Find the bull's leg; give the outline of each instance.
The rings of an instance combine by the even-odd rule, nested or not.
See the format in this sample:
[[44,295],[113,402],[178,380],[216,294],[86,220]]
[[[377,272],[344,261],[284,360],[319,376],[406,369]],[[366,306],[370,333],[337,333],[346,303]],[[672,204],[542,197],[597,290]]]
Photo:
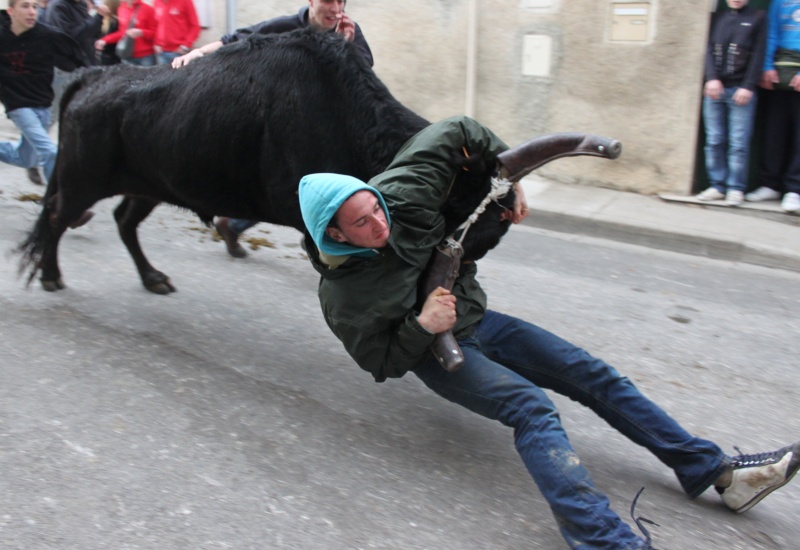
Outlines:
[[60,239],[67,227],[67,222],[59,222],[57,214],[58,195],[57,193],[46,199],[42,213],[34,231],[40,247],[38,266],[41,272],[40,281],[44,290],[51,292],[65,288],[58,263],[58,248]]
[[171,283],[168,276],[157,270],[149,263],[142,250],[138,238],[137,227],[152,211],[160,202],[139,197],[134,198],[126,197],[114,211],[114,216],[117,223],[120,236],[128,250],[136,266],[143,284],[147,290],[159,294],[167,294],[177,290]]
[[[41,247],[40,258],[38,265],[41,270],[40,280],[43,288],[47,291],[55,291],[65,288],[58,263],[58,248],[60,239],[68,227],[77,227],[76,222],[86,217],[86,210],[87,204],[91,205],[94,201],[81,200],[80,202],[74,201],[66,201],[59,190],[45,197],[45,204],[35,231],[40,233],[38,237]],[[58,185],[51,180],[50,185],[57,189]]]

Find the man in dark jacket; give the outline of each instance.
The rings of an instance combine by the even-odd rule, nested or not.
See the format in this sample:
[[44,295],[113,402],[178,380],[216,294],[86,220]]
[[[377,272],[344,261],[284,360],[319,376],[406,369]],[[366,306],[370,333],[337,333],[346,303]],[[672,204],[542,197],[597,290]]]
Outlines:
[[[746,511],[792,478],[800,466],[800,442],[769,453],[729,457],[714,443],[691,435],[611,366],[536,325],[487,309],[487,298],[476,278],[477,263],[463,263],[452,291],[436,288],[419,306],[418,282],[436,245],[445,238],[441,208],[459,171],[452,163],[453,154],[464,149],[492,166],[506,146],[490,131],[470,118],[456,117],[428,126],[406,143],[385,172],[366,183],[338,174],[311,174],[300,180],[299,195],[302,214],[309,236],[304,242],[309,257],[321,276],[318,293],[325,320],[356,363],[379,382],[411,372],[434,392],[479,414],[514,428],[515,444],[524,463],[551,508],[570,549],[647,549],[651,544],[634,533],[611,508],[607,497],[596,487],[567,438],[556,407],[543,390],[550,389],[586,405],[631,440],[647,448],[675,472],[684,490],[693,499],[714,485],[726,505],[737,513]],[[465,359],[463,367],[455,372],[445,371],[429,351],[436,334],[450,329],[458,340]],[[523,220],[528,210],[520,193],[509,217],[514,223]]]
[[103,4],[95,5],[95,14],[90,14],[86,0],[50,0],[46,9],[44,23],[71,37],[79,44],[83,59],[83,65],[88,66],[98,64],[93,43],[99,37],[103,17],[109,15],[109,8]]
[[[90,14],[87,4],[87,0],[50,0],[45,11],[44,23],[69,36],[78,43],[83,60],[82,66],[89,66],[98,64],[93,42],[99,37],[103,16],[109,15],[110,11],[106,5],[102,4],[95,6],[96,13]],[[53,87],[54,92],[53,113],[53,120],[58,121],[60,110],[60,101],[69,78],[66,72],[57,67],[54,74]]]
[[756,89],[760,79],[765,50],[766,26],[764,11],[751,9],[747,6],[748,0],[727,0],[728,9],[715,13],[712,19],[705,64],[705,77],[703,111],[706,136],[705,151],[705,160],[710,186],[696,197],[701,200],[725,200],[728,205],[737,206],[742,204],[747,186],[750,143],[757,100]]
[[[288,32],[310,26],[322,30],[329,30],[339,33],[354,44],[369,63],[373,66],[373,56],[360,27],[345,12],[346,0],[309,0],[309,5],[301,8],[296,15],[277,17],[224,36],[218,41],[208,44],[174,60],[173,67],[177,68],[189,63],[193,59],[212,53],[224,45],[247,37],[252,34],[268,34]],[[247,252],[238,242],[240,234],[257,223],[257,221],[222,217],[216,219],[216,229],[226,244],[228,253],[235,258],[243,258],[247,256]]]

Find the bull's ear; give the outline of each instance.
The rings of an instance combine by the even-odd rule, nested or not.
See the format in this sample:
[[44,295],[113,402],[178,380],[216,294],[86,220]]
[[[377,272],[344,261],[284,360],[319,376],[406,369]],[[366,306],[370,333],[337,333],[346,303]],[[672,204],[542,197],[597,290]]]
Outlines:
[[347,242],[347,240],[343,233],[337,228],[333,227],[329,227],[324,231],[327,235],[336,241],[342,243]]

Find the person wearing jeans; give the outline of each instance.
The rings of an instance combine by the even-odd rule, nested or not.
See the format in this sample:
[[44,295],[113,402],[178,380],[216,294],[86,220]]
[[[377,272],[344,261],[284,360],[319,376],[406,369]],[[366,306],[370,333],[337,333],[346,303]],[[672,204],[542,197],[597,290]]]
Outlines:
[[696,196],[703,201],[724,200],[730,206],[742,205],[747,186],[751,136],[757,101],[756,88],[759,80],[764,54],[766,30],[764,13],[760,10],[753,10],[747,6],[748,0],[727,0],[728,9],[715,13],[712,19],[705,64],[705,79],[703,105],[703,117],[705,128],[705,161],[710,187]]
[[48,132],[51,122],[51,113],[49,108],[31,108],[23,107],[6,112],[8,116],[21,132],[21,137],[18,143],[6,142],[0,142],[0,161],[19,167],[27,168],[42,165],[47,181],[51,179],[55,164],[57,147],[50,138]]
[[747,201],[781,200],[781,209],[788,213],[800,213],[800,0],[775,0],[770,5],[768,13],[768,27],[765,56],[760,85],[763,89],[763,100],[765,109],[764,136],[764,146],[761,157],[760,176],[760,187],[746,196]]
[[171,64],[174,59],[189,52],[200,34],[201,30],[193,0],[155,0],[153,4],[158,24],[155,39],[155,48],[158,64]]
[[[85,63],[78,45],[72,38],[51,28],[37,23],[37,4],[35,0],[9,0],[9,8],[0,15],[0,99],[5,107],[7,115],[21,131],[21,138],[17,143],[5,142],[0,143],[0,161],[26,168],[35,168],[41,165],[49,183],[53,175],[58,148],[48,135],[51,119],[51,106],[54,95],[52,83],[55,66],[70,71]],[[85,224],[94,214],[88,210],[71,223],[70,228]]]
[[[440,287],[419,297],[420,281],[436,246],[445,238],[445,221],[440,211],[452,189],[467,185],[468,172],[508,172],[497,157],[508,148],[489,130],[468,117],[454,117],[426,127],[408,141],[386,169],[368,183],[340,174],[310,174],[301,179],[299,190],[301,212],[307,231],[304,247],[314,268],[320,273],[318,294],[325,321],[356,363],[380,382],[412,373],[437,394],[476,413],[512,428],[518,453],[552,511],[569,548],[587,550],[652,549],[648,534],[637,535],[611,507],[608,498],[597,488],[568,439],[557,410],[544,390],[552,390],[587,406],[617,430],[652,453],[674,471],[685,492],[693,499],[713,486],[732,511],[744,512],[788,482],[800,467],[800,441],[767,454],[728,456],[715,443],[693,436],[610,365],[535,324],[487,309],[487,298],[477,279],[477,261],[462,262],[451,291]],[[461,369],[445,371],[429,349],[437,334],[450,330],[465,356]],[[529,212],[520,188],[501,218],[518,224]],[[501,158],[518,159],[531,154],[522,146]],[[463,153],[471,163],[468,171],[453,160]]]

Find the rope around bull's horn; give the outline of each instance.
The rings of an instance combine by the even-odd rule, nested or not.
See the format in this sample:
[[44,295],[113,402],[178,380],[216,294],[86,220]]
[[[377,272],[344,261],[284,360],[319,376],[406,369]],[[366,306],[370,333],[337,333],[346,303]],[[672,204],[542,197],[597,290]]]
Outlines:
[[461,246],[469,228],[485,210],[490,201],[496,201],[506,196],[513,183],[507,179],[492,176],[491,181],[491,190],[469,217],[461,225],[457,227],[453,234],[454,236],[459,230],[463,230],[457,242]]

